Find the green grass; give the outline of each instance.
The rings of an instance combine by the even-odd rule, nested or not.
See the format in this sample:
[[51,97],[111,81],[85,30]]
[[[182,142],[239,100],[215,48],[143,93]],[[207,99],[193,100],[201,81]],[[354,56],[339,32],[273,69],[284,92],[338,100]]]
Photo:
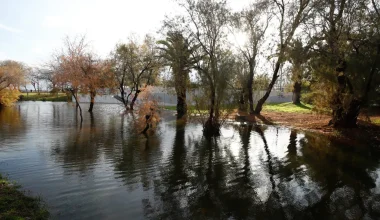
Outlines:
[[60,102],[64,102],[68,101],[67,95],[64,93],[53,94],[49,93],[39,93],[41,94],[35,93],[22,93],[20,96],[19,102],[20,101],[45,101]]
[[371,120],[373,124],[375,124],[380,125],[380,118],[375,118],[377,119],[373,119]]
[[11,183],[0,175],[0,219],[20,220],[23,219],[48,219],[49,213],[41,202],[40,198],[36,198],[25,195],[25,193],[19,190],[20,186]]
[[164,106],[163,108],[166,110],[171,110],[176,111],[176,108],[178,107],[174,106]]
[[292,103],[293,102],[289,102],[285,103],[277,103],[265,104],[263,107],[263,111],[281,112],[294,113],[312,113],[312,105],[307,104],[303,103],[297,105]]

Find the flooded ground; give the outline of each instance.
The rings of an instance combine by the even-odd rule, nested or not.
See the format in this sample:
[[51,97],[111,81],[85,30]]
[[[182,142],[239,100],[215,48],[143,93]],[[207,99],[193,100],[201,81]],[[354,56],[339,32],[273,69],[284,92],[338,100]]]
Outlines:
[[239,123],[230,123],[223,126],[221,137],[208,139],[202,136],[202,127],[198,124],[177,125],[172,112],[166,112],[156,134],[148,137],[137,135],[131,122],[132,116],[121,114],[122,109],[117,105],[95,105],[94,114],[84,113],[84,123],[81,129],[72,103],[24,102],[11,107],[0,109],[0,173],[6,174],[35,195],[40,195],[47,204],[53,219],[323,219],[376,219],[380,217],[380,153],[377,146],[351,146],[335,143],[320,135],[296,131],[285,127],[262,126]]

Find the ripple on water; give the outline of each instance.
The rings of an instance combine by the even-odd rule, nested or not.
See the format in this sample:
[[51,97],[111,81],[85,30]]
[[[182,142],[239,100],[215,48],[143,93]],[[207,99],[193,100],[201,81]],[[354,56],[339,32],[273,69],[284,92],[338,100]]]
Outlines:
[[[106,105],[96,104],[92,115],[85,111],[83,126],[79,126],[74,106],[64,103],[52,103],[24,102],[6,110],[0,110],[0,173],[7,174],[36,195],[40,195],[47,203],[53,219],[169,219],[245,219],[250,217],[260,219],[320,219],[327,216],[340,219],[362,216],[377,217],[380,194],[379,155],[375,152],[360,154],[316,134],[295,131],[284,127],[262,126],[234,123],[227,124],[222,129],[222,137],[207,139],[202,136],[202,125],[190,122],[187,126],[176,125],[172,113],[163,116],[156,135],[147,137],[133,133],[133,116],[120,114],[122,108],[118,105]],[[83,109],[89,108],[87,104],[83,104]]]

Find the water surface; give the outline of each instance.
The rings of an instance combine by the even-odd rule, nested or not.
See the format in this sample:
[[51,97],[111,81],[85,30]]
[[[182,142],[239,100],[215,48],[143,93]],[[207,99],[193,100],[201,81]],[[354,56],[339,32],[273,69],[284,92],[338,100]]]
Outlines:
[[156,134],[148,137],[136,134],[132,116],[121,114],[122,109],[117,105],[95,104],[94,114],[84,113],[84,122],[81,129],[73,105],[68,103],[25,102],[0,110],[0,173],[9,175],[10,179],[15,180],[34,195],[40,195],[47,204],[53,219],[323,219],[375,219],[380,217],[380,155],[376,146],[352,146],[335,143],[320,135],[296,131],[285,127],[262,126],[239,123],[229,123],[223,127],[221,137],[208,139],[202,136],[202,127],[198,124],[177,125],[172,112],[165,112]]

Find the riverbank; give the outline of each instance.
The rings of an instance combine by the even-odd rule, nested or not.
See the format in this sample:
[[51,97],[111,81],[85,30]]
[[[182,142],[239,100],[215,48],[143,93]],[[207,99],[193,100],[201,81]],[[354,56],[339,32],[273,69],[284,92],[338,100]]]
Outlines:
[[19,101],[45,101],[60,102],[64,102],[71,101],[71,97],[68,97],[66,93],[41,93],[32,92],[28,93],[22,93],[19,98]]
[[332,116],[324,114],[318,114],[312,111],[312,106],[306,105],[294,105],[290,103],[284,103],[280,104],[265,105],[260,116],[250,115],[244,112],[236,112],[235,118],[238,120],[242,120],[261,123],[264,124],[277,125],[281,125],[301,130],[307,130],[324,134],[333,138],[338,139],[343,142],[348,142],[352,144],[359,144],[367,143],[376,145],[380,147],[380,112],[371,110],[371,111],[366,110],[360,115],[359,115],[357,128],[336,129],[331,126],[327,126]]
[[10,182],[5,178],[3,178],[0,173],[0,219],[48,219],[49,213],[42,204],[40,199],[29,196],[25,194],[25,192],[20,191],[20,186],[14,184]]

